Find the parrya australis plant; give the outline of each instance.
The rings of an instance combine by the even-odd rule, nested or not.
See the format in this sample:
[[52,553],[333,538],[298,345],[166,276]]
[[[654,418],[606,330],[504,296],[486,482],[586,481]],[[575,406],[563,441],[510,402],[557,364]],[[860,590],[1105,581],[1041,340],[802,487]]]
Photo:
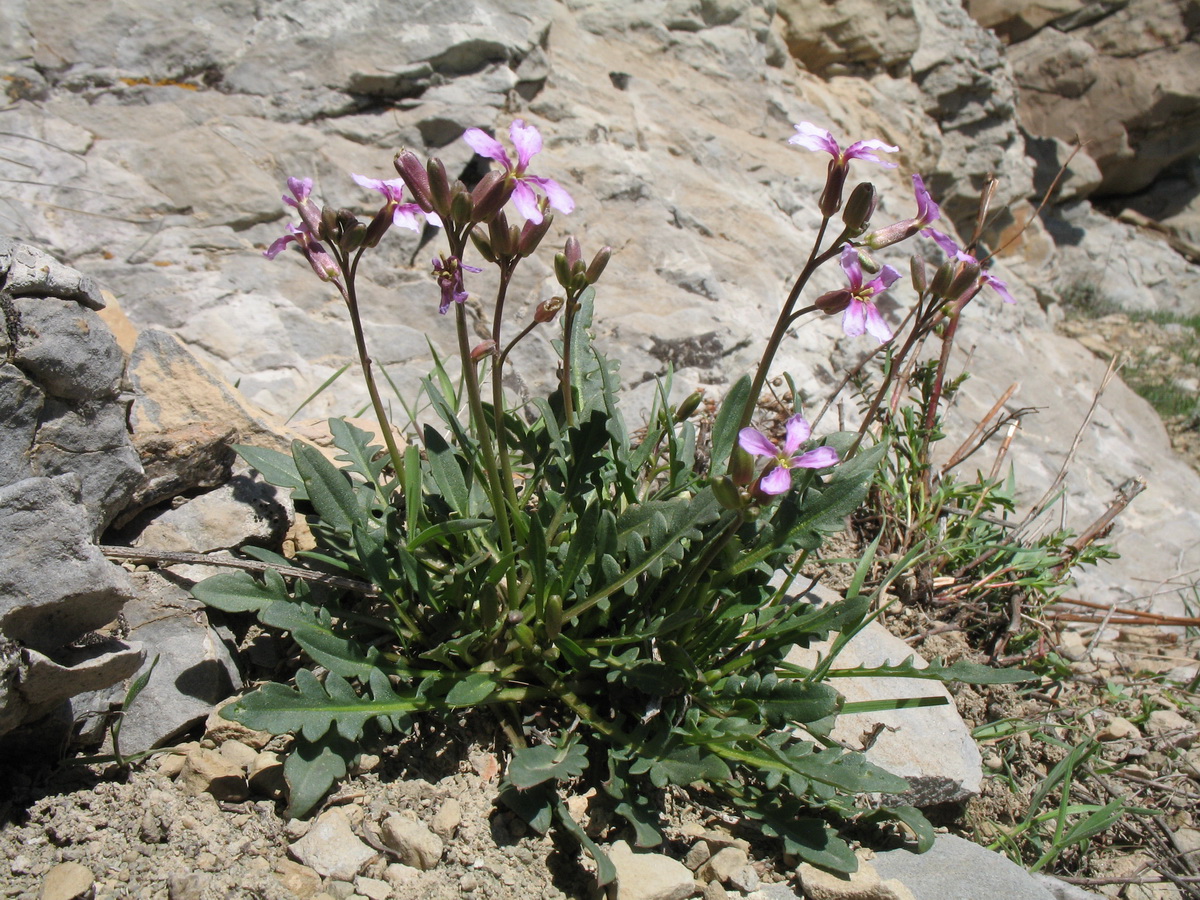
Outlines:
[[[235,702],[226,714],[252,727],[295,736],[285,767],[293,815],[304,815],[347,770],[366,738],[404,733],[418,716],[457,718],[467,709],[490,712],[512,750],[499,798],[540,831],[557,826],[594,855],[602,884],[615,874],[603,853],[568,812],[563,793],[594,786],[642,847],[662,841],[659,801],[665,789],[699,792],[808,861],[834,870],[853,871],[856,858],[832,827],[845,818],[902,819],[927,843],[932,834],[916,809],[874,809],[862,796],[902,792],[907,784],[826,737],[836,716],[848,708],[829,682],[828,658],[811,671],[785,662],[789,649],[835,632],[850,635],[870,616],[871,596],[860,591],[869,560],[841,603],[815,607],[788,590],[800,565],[857,507],[886,447],[847,433],[814,438],[800,409],[788,416],[781,434],[755,419],[758,399],[785,333],[801,315],[841,313],[846,333],[893,340],[873,300],[901,276],[870,254],[921,232],[939,213],[916,175],[917,216],[867,235],[877,196],[871,184],[858,184],[842,209],[843,188],[853,159],[891,166],[877,155],[898,149],[873,140],[840,148],[829,133],[803,122],[790,142],[831,155],[817,237],[769,336],[756,372],[732,386],[702,447],[694,421],[699,395],[671,408],[665,387],[647,423],[627,423],[620,412],[617,366],[593,345],[588,327],[604,308],[594,289],[611,255],[604,246],[588,261],[573,236],[554,257],[557,293],[540,302],[529,321],[513,323],[505,299],[516,268],[542,245],[556,212],[568,214],[575,204],[562,185],[529,171],[542,142],[537,129],[517,119],[508,131],[516,155],[477,128],[463,135],[475,152],[499,164],[473,188],[449,180],[441,161],[401,152],[392,182],[352,176],[385,200],[371,220],[316,204],[309,179],[292,178],[285,200],[301,217],[266,251],[271,259],[291,243],[345,300],[384,447],[347,421],[330,420],[340,466],[298,441],[291,456],[245,446],[240,453],[272,483],[291,489],[319,544],[305,564],[339,579],[288,581],[276,572],[221,574],[196,586],[196,596],[222,611],[254,611],[264,625],[288,631],[313,664],[288,685],[269,683]],[[440,367],[422,388],[441,424],[398,441],[376,388],[358,311],[356,278],[362,258],[395,227],[416,228],[423,221],[439,226],[443,247],[432,263],[431,305],[456,318],[461,388]],[[517,410],[501,388],[512,349],[536,328],[556,328],[561,371],[553,393]],[[988,278],[975,259],[959,256],[917,287],[924,325],[955,318]],[[473,344],[465,304],[472,275],[485,264],[499,271],[485,342]],[[1021,677],[964,663],[915,669],[910,661],[874,673],[949,680],[994,681]],[[837,258],[849,283],[800,309],[797,303],[817,267]],[[295,562],[257,549],[258,559],[281,566]]]

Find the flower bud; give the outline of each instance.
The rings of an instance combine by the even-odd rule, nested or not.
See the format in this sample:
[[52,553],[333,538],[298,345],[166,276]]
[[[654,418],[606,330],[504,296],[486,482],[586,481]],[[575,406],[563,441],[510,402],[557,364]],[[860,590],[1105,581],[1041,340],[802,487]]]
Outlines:
[[316,275],[323,281],[327,282],[339,277],[343,274],[337,263],[321,244],[315,241],[309,241],[302,249]]
[[923,295],[926,291],[928,287],[926,263],[922,257],[914,254],[910,260],[910,268],[912,281],[912,285],[919,295]]
[[605,269],[611,257],[613,251],[611,247],[606,245],[601,248],[596,254],[586,271],[586,277],[588,284],[594,284],[599,278]]
[[874,275],[880,272],[881,266],[865,248],[861,247],[854,247],[861,268],[866,273]]
[[943,296],[950,301],[955,301],[961,298],[972,287],[978,287],[981,270],[979,263],[963,263]]
[[940,298],[944,298],[949,287],[954,278],[956,270],[956,264],[954,260],[951,260],[938,267],[933,277],[930,287],[930,291],[933,296]]
[[545,215],[540,223],[535,224],[527,221],[520,233],[517,243],[518,254],[523,257],[528,257],[534,252],[548,231],[553,221],[553,216]]
[[514,626],[513,633],[521,647],[530,652],[534,652],[536,639],[531,627],[522,623]]
[[827,217],[832,217],[841,207],[845,181],[848,174],[848,164],[834,159],[829,162],[826,184],[818,204],[822,214]]
[[361,246],[370,247],[376,247],[393,223],[393,211],[388,203],[375,216],[365,230]]
[[573,269],[577,263],[581,261],[582,256],[582,252],[580,243],[576,237],[572,235],[567,238],[565,243],[564,252],[567,261],[568,267]]
[[554,260],[554,267],[556,279],[565,290],[570,288],[571,277],[570,266],[567,257],[564,253],[556,253]]
[[556,594],[548,597],[545,604],[544,615],[544,632],[548,641],[553,641],[560,635],[563,619],[563,606],[562,597]]
[[843,288],[823,294],[814,301],[814,306],[820,311],[827,315],[833,315],[843,311],[847,308],[853,298],[853,294],[849,289]]
[[394,166],[408,189],[410,195],[425,213],[433,212],[432,198],[429,177],[425,168],[416,154],[407,149],[400,152],[394,159]]
[[698,408],[704,397],[704,389],[697,389],[680,403],[676,410],[674,417],[675,421],[681,423],[690,417]]
[[578,294],[582,293],[588,287],[589,283],[586,276],[586,272],[578,271],[572,275],[569,289]]
[[559,311],[563,308],[565,301],[563,297],[559,296],[555,296],[547,300],[539,303],[534,312],[534,319],[536,323],[543,324],[552,320]]
[[317,230],[313,231],[313,235],[323,240],[336,241],[338,234],[338,212],[331,207],[325,206],[321,211],[319,220]]
[[850,231],[855,235],[861,234],[867,227],[877,207],[878,197],[874,185],[868,182],[863,182],[856,186],[847,202],[843,215],[843,222]]
[[753,457],[739,445],[735,445],[732,451],[729,463],[729,476],[732,480],[733,484],[741,486],[747,484],[752,480],[755,466]]
[[480,181],[471,193],[473,207],[472,222],[489,222],[499,213],[510,197],[514,185],[509,183],[502,173],[490,170]]
[[722,507],[731,510],[741,509],[744,505],[741,495],[730,475],[711,481],[711,488],[715,497]]
[[485,357],[495,354],[496,344],[494,340],[488,339],[475,346],[471,351],[470,356],[472,362],[477,362]]
[[462,181],[456,181],[451,189],[450,218],[453,223],[463,224],[472,221],[474,214],[474,208],[471,196]]
[[432,206],[434,212],[444,219],[450,219],[450,207],[451,195],[449,181],[444,165],[437,157],[429,159],[426,167]]
[[492,250],[497,259],[513,257],[516,253],[516,242],[517,234],[514,229],[510,226],[505,213],[501,210],[488,224],[489,233]]
[[496,263],[497,259],[493,252],[491,240],[486,236],[477,230],[473,230],[470,236],[473,244],[483,259],[490,263]]

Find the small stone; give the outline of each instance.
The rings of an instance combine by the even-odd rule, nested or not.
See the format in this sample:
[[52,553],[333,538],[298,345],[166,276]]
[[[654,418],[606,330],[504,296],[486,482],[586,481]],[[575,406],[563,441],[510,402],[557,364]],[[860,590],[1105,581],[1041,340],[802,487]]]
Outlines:
[[383,842],[398,852],[402,863],[424,870],[433,869],[440,861],[444,847],[442,839],[419,822],[392,813],[383,824],[382,834]]
[[708,829],[701,832],[700,837],[709,844],[711,850],[716,851],[726,847],[733,847],[749,852],[749,842],[744,839],[734,837],[727,832],[719,830]]
[[1146,724],[1146,732],[1155,738],[1159,747],[1187,749],[1195,742],[1197,735],[1196,726],[1174,710],[1157,710],[1151,713]]
[[445,840],[451,839],[456,831],[462,820],[461,802],[457,799],[452,797],[444,801],[433,816],[431,823],[431,830]]
[[312,820],[290,819],[284,823],[283,830],[286,837],[289,841],[294,842],[305,836],[311,828],[313,823]]
[[356,892],[370,900],[389,900],[393,895],[393,887],[386,881],[358,875],[354,882]]
[[65,862],[52,867],[43,879],[38,900],[76,900],[76,898],[90,898],[93,894],[95,879],[93,872],[87,867],[75,862]]
[[398,863],[391,863],[384,869],[384,879],[396,889],[420,876],[420,871],[414,867]]
[[158,773],[166,777],[174,779],[179,775],[183,768],[187,753],[199,747],[198,742],[186,742],[175,747],[161,758],[158,764]]
[[732,874],[728,880],[728,884],[732,887],[745,893],[749,893],[758,889],[760,882],[760,877],[756,869],[751,865],[746,865],[741,868]]
[[683,900],[692,896],[696,888],[692,872],[681,862],[657,853],[634,853],[625,841],[617,841],[606,850],[617,872],[615,889],[610,888],[610,900]]
[[242,768],[214,751],[199,747],[189,752],[179,776],[179,782],[184,791],[194,797],[207,792],[219,801],[240,802],[248,797],[248,789]]
[[698,875],[702,881],[718,881],[722,883],[727,883],[734,873],[747,865],[748,861],[748,855],[746,851],[736,847],[728,846],[717,851],[699,870]]
[[282,797],[286,789],[283,764],[278,755],[271,751],[263,751],[255,755],[254,759],[249,768],[249,788],[256,794],[274,799]]
[[248,771],[258,756],[258,751],[238,740],[232,739],[219,744],[219,754],[244,770]]
[[729,893],[721,883],[717,881],[713,881],[706,885],[704,891],[703,900],[727,900]]
[[377,853],[354,834],[348,817],[341,808],[333,808],[322,813],[303,837],[289,846],[288,851],[294,858],[323,876],[349,882]]
[[911,891],[896,879],[881,880],[874,866],[867,862],[860,860],[857,871],[847,876],[830,873],[805,863],[800,864],[797,871],[805,897],[809,900],[916,900]]
[[202,900],[203,893],[211,879],[209,875],[202,873],[191,873],[189,874],[173,874],[167,878],[169,900]]
[[685,865],[694,872],[698,870],[712,857],[712,852],[707,842],[700,840],[695,843],[690,849],[684,859]]
[[326,887],[327,892],[336,900],[349,900],[354,894],[353,882],[342,880],[332,880]]
[[24,854],[18,854],[10,861],[10,869],[13,875],[25,875],[32,874],[33,862]]
[[1082,635],[1075,631],[1067,630],[1061,635],[1059,643],[1059,650],[1068,660],[1077,661],[1087,657],[1087,644]]
[[262,750],[274,736],[269,732],[253,730],[240,723],[225,718],[221,715],[221,711],[240,698],[233,698],[210,713],[205,723],[205,736],[219,745],[230,740],[236,740],[256,750]]
[[275,870],[276,877],[284,888],[302,900],[309,900],[317,894],[321,886],[321,877],[314,869],[291,860],[280,860]]
[[1142,736],[1137,726],[1125,718],[1117,716],[1113,718],[1096,733],[1096,739],[1100,741],[1135,740]]
[[164,842],[168,836],[160,818],[152,810],[147,809],[142,818],[139,828],[139,837],[145,844],[159,844]]
[[363,753],[355,761],[352,767],[352,773],[356,775],[364,774],[372,771],[378,767],[381,763],[381,757],[375,754]]

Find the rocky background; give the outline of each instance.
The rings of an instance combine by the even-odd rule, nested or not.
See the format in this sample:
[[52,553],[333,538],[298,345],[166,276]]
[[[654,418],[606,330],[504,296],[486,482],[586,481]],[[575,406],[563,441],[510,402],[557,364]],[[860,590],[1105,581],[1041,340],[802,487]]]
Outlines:
[[[324,201],[372,212],[377,198],[352,184],[349,172],[392,178],[391,157],[404,146],[441,156],[454,173],[479,169],[459,135],[470,126],[503,132],[517,115],[539,126],[547,142],[533,170],[553,176],[575,196],[577,211],[556,221],[554,234],[577,233],[587,254],[605,242],[617,248],[598,295],[599,336],[619,358],[635,410],[670,365],[681,393],[706,385],[714,395],[751,366],[811,238],[826,159],[785,144],[795,121],[814,120],[844,141],[876,137],[901,146],[896,171],[855,165],[882,188],[878,224],[913,214],[908,175],[919,171],[965,235],[987,174],[1000,179],[990,242],[1008,245],[994,267],[1020,302],[1013,308],[986,296],[972,306],[955,353],[975,373],[956,409],[967,427],[1016,381],[1010,408],[1033,407],[1012,453],[1023,498],[1037,498],[1058,473],[1106,368],[1080,342],[1054,333],[1062,299],[1086,294],[1127,309],[1199,314],[1197,156],[1200,152],[1199,5],[1187,0],[956,2],[952,0],[757,0],[404,2],[197,4],[175,0],[118,6],[47,0],[14,4],[0,23],[0,57],[8,100],[0,119],[0,230],[93,278],[87,289],[55,296],[95,313],[99,286],[111,292],[104,315],[132,360],[121,392],[108,371],[82,395],[51,384],[28,429],[31,442],[51,418],[78,433],[108,434],[103,451],[118,462],[129,455],[128,441],[102,424],[125,403],[142,463],[153,458],[152,437],[194,427],[194,447],[269,437],[258,412],[230,413],[230,396],[206,367],[268,413],[306,418],[359,411],[366,396],[350,371],[305,405],[304,401],[354,355],[342,304],[294,253],[268,264],[260,254],[289,220],[279,198],[286,176],[312,176]],[[1130,477],[1150,482],[1114,532],[1123,559],[1081,577],[1080,596],[1179,611],[1200,571],[1200,476],[1172,453],[1162,423],[1147,404],[1119,383],[1108,388],[1074,458],[1060,514],[1078,529],[1093,521]],[[411,392],[432,361],[426,336],[445,357],[454,344],[427,266],[439,243],[394,231],[364,268],[362,292],[372,353],[402,392]],[[819,399],[870,346],[842,336],[836,321],[806,321],[785,344],[777,370],[790,370],[809,397]],[[546,261],[529,261],[510,296],[523,316],[554,291]],[[514,390],[538,390],[553,371],[553,352],[542,336],[526,344]],[[87,513],[81,535],[114,520],[135,489],[114,468],[112,507]],[[1085,142],[1044,209],[1036,210],[1076,137]],[[62,465],[36,461],[16,475],[54,478]],[[841,277],[835,266],[814,279],[813,292],[831,289]],[[169,373],[192,385],[153,396]],[[897,322],[907,295],[898,289],[889,315]],[[906,270],[908,245],[887,260]]]

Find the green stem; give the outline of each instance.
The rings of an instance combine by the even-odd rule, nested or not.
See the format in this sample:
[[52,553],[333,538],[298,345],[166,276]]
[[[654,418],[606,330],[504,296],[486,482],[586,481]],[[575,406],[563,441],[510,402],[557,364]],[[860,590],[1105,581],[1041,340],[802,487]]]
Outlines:
[[345,286],[337,280],[333,282],[341,292],[349,313],[360,363],[371,402],[395,473],[398,479],[403,471],[402,456],[397,445],[372,372],[372,362],[368,352],[360,315],[355,284],[357,267],[362,253],[361,249],[348,268],[343,261],[343,270],[348,272]]

